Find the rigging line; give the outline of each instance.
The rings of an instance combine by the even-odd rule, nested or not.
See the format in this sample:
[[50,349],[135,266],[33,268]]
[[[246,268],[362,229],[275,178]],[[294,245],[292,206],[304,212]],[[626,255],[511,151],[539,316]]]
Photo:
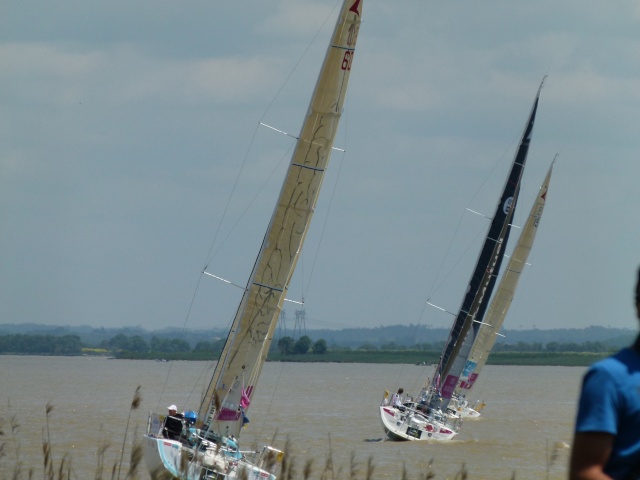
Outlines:
[[[193,387],[189,393],[185,405],[188,404],[189,400],[193,397],[197,386],[203,377],[209,365],[212,365],[212,361],[206,361],[204,366],[196,380],[193,384]],[[202,394],[198,400],[197,398],[198,409],[202,398],[204,398],[204,392],[202,392]]]
[[265,110],[260,120],[264,120],[274,103],[278,99],[285,87],[289,82],[294,73],[298,68],[302,60],[307,54],[312,45],[313,45],[327,23],[329,19],[334,17],[333,13],[338,5],[337,1],[320,26],[311,40],[307,45],[302,54],[301,54],[291,70]]
[[[289,133],[262,122],[259,122],[260,125],[277,132],[294,139],[296,140],[300,140],[300,137]],[[331,149],[334,150],[341,151],[345,152],[345,149],[332,146]],[[321,147],[324,146],[322,143],[316,143],[312,141],[309,143],[312,145],[316,145]]]
[[[218,246],[218,248],[211,255],[211,251],[213,248],[213,243],[212,245],[207,258],[207,263],[205,269],[205,271],[211,259],[216,256],[222,247],[227,241],[235,229],[245,216],[253,204],[265,188],[269,181],[275,174],[284,161],[290,157],[290,153],[294,145],[291,145],[274,167],[269,175],[265,180],[260,188],[246,206],[236,221],[229,230],[227,234]],[[225,215],[226,213],[226,207],[225,209]]]
[[[240,170],[237,176],[226,204],[220,221],[217,227],[206,258],[205,269],[212,257],[217,254],[221,246],[212,254],[213,249],[219,234],[223,222],[227,215],[231,201],[247,162],[249,155],[254,143],[260,125],[267,115],[273,105],[280,95],[299,66],[301,62],[327,23],[330,18],[333,18],[333,13],[338,5],[337,1],[332,9],[326,17],[305,49],[276,93],[260,118],[260,121],[254,130],[246,152],[243,159]],[[230,232],[222,243],[226,242],[230,234]],[[233,225],[232,230],[238,224],[239,220]],[[246,213],[246,209],[241,217]]]
[[[264,438],[264,430],[266,426],[267,419],[271,418],[271,414],[274,403],[275,396],[286,364],[288,362],[280,362],[281,368],[280,372],[275,383],[271,397],[267,408],[266,415],[263,415],[263,421],[259,432],[256,438]],[[275,441],[275,437],[272,441]]]
[[[195,301],[196,295],[203,275],[199,275],[198,280],[191,299],[185,318],[180,335],[180,338],[184,338],[186,330],[186,326],[191,314]],[[170,362],[169,369],[168,369],[164,384],[158,397],[158,402],[156,406],[156,411],[160,410],[160,403],[165,393],[174,362]]]
[[[206,258],[204,270],[205,270],[212,257],[212,252],[224,221],[227,216],[231,202],[233,198],[243,172],[247,163],[248,158],[256,137],[259,126],[256,126],[253,132],[247,148],[242,160],[241,165],[230,192],[221,217],[215,230],[214,236],[210,244]],[[220,247],[215,252],[219,251]],[[237,225],[237,221],[234,226]]]
[[[462,256],[455,262],[453,266],[441,281],[437,282],[444,267],[444,262],[449,256],[453,243],[453,239],[457,238],[464,216],[464,212],[463,212],[457,225],[452,240],[449,245],[440,266],[437,271],[430,291],[429,298],[436,292],[453,272],[453,268],[461,261]],[[494,177],[499,166],[501,164],[505,161],[507,152],[512,149],[513,146],[518,140],[522,136],[522,132],[519,132],[517,137],[509,145],[498,158],[489,174],[485,178],[480,184],[470,200],[468,204],[473,204],[481,191],[483,190],[489,179]],[[466,209],[478,215],[488,218],[490,218],[467,207]],[[501,200],[498,197],[496,204]]]
[[[418,323],[416,326],[414,337],[417,336],[417,331],[420,324],[421,326],[426,309],[426,304],[423,303],[421,311],[419,316],[418,317]],[[420,393],[424,384],[424,380],[425,376],[421,373],[419,375],[419,380],[414,379],[413,384],[415,385],[419,385],[421,386],[417,389],[418,393],[417,396]],[[399,374],[396,378],[400,378]],[[427,379],[429,375],[426,375]]]
[[[519,142],[522,136],[522,131],[520,130],[515,138],[511,142],[503,151],[501,155],[498,158],[490,172],[481,183],[478,187],[471,199],[470,203],[473,203],[477,197],[484,188],[487,183],[491,178],[495,178],[498,167],[510,157],[507,157],[507,153]],[[514,153],[514,157],[517,153],[517,147]],[[500,199],[497,199],[496,204],[498,203]]]
[[[460,216],[452,237],[452,238],[442,259],[434,277],[432,285],[429,291],[428,299],[430,299],[436,292],[439,287],[436,287],[436,285],[444,267],[445,260],[448,258],[452,248],[454,239],[456,238],[461,227],[462,222],[464,217],[464,211]],[[441,285],[448,277],[451,273],[451,268],[449,272],[440,282],[439,285]]]
[[[213,251],[223,222],[227,215],[232,198],[246,165],[249,154],[253,146],[260,125],[264,125],[273,128],[263,123],[263,121],[291,78],[305,56],[324,28],[330,18],[333,18],[333,13],[338,5],[337,1],[334,6],[326,17],[305,49],[270,102],[266,108],[254,130],[248,147],[242,162],[240,170],[236,178],[227,202],[223,211],[221,219],[217,227],[207,255],[204,269],[206,269],[212,258],[216,256],[235,228],[258,196],[257,193],[253,198],[215,251]],[[287,159],[294,145],[292,145],[277,166],[279,166],[286,157]],[[271,178],[278,167],[276,167],[268,178]],[[264,188],[265,182],[258,193],[260,193]]]
[[470,250],[476,244],[478,240],[487,231],[478,230],[478,231],[472,241],[471,240],[464,251],[463,251],[445,276],[437,283],[441,271],[444,264],[444,259],[449,257],[453,241],[458,235],[458,231],[464,217],[464,211],[461,216],[453,238],[448,247],[446,254],[435,278],[433,284],[431,294],[428,299],[439,290],[446,281],[453,273],[453,272]]

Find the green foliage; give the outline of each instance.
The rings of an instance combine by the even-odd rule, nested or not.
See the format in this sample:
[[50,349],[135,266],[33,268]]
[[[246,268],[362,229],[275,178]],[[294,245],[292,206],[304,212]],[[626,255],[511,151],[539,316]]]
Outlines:
[[197,343],[193,349],[194,352],[204,351],[209,352],[220,352],[224,344],[224,340],[219,340],[214,342],[206,341],[201,341]]
[[[355,351],[349,347],[333,344],[328,348],[325,338],[314,342],[309,336],[305,335],[296,341],[291,336],[286,336],[275,342],[268,356],[269,360],[294,361],[322,361],[376,363],[437,363],[444,342],[418,343],[412,347],[398,344],[392,340],[381,344],[380,348],[366,339]],[[497,343],[489,359],[488,364],[531,365],[587,365],[611,353],[612,349],[604,343],[589,341],[581,343],[552,341],[548,343],[520,341],[514,344]],[[225,340],[199,341],[193,350],[187,341],[176,338],[164,338],[153,336],[149,343],[140,335],[129,336],[119,333],[110,339],[101,341],[100,346],[119,358],[141,359],[192,360],[211,360],[216,358],[222,350]],[[79,355],[83,353],[96,353],[100,351],[83,345],[77,335],[15,335],[0,335],[0,353],[48,355]]]
[[278,350],[282,355],[286,355],[292,353],[293,353],[294,349],[295,341],[291,336],[285,336],[280,339],[277,343]]
[[135,352],[148,352],[150,348],[148,344],[141,336],[137,335],[132,337],[131,337],[130,341],[129,350]]
[[520,341],[515,344],[507,344],[503,342],[496,343],[493,350],[495,352],[545,352],[549,353],[562,352],[583,352],[600,353],[611,352],[612,348],[607,346],[601,342],[597,342],[587,341],[579,344],[574,342],[565,342],[561,343],[556,341],[548,342],[546,345],[540,342],[535,342],[529,343]]
[[324,354],[326,353],[328,348],[325,340],[324,339],[320,339],[314,343],[312,348],[312,352],[315,354]]
[[81,355],[83,346],[79,336],[75,335],[53,336],[55,335],[26,335],[18,334],[0,336],[0,353],[34,354],[39,355]]
[[191,347],[188,342],[181,339],[173,338],[175,339],[164,339],[154,336],[151,340],[151,350],[154,352],[166,353],[185,352],[191,352]]
[[294,349],[294,353],[299,354],[306,354],[310,349],[312,344],[312,340],[309,336],[303,335],[299,340],[295,342]]

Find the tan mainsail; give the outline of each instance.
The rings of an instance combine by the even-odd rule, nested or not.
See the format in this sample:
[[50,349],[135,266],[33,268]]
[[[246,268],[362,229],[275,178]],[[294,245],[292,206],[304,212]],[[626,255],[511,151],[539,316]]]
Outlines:
[[[340,12],[309,107],[292,158],[276,207],[221,356],[198,412],[198,423],[207,425],[213,433],[238,437],[257,382],[271,343],[281,309],[314,211],[320,188],[329,159],[342,110],[361,20],[362,0],[345,0]],[[221,404],[216,411],[216,396]]]

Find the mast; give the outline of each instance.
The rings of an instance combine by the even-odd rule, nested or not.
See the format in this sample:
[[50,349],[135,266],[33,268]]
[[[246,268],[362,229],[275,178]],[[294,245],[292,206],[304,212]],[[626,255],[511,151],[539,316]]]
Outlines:
[[216,434],[238,436],[243,423],[244,412],[248,409],[262,368],[266,359],[280,312],[313,214],[341,115],[361,20],[362,0],[344,0],[294,151],[275,209],[227,339],[209,386],[203,398],[198,415],[198,425],[206,424]]
[[457,317],[453,325],[441,359],[434,373],[434,380],[432,384],[440,387],[440,394],[432,397],[431,406],[443,408],[448,405],[466,362],[466,355],[463,359],[460,352],[469,332],[473,334],[468,342],[473,342],[478,327],[483,318],[502,263],[504,247],[508,239],[511,228],[511,222],[515,209],[520,188],[520,184],[526,161],[531,140],[540,94],[544,81],[544,77],[537,93],[518,148],[482,248]]
[[469,392],[473,387],[493,348],[499,331],[503,324],[515,294],[521,274],[524,269],[535,239],[546,202],[553,166],[556,160],[556,155],[540,188],[536,199],[534,203],[498,286],[496,293],[489,306],[485,320],[480,326],[479,330],[470,352],[456,392],[461,391]]

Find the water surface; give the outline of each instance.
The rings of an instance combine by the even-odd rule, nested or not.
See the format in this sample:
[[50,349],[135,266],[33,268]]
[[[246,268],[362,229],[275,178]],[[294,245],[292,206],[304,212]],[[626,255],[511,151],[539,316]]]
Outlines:
[[[454,478],[464,464],[471,479],[510,479],[515,471],[517,479],[547,479],[547,462],[555,443],[570,445],[579,385],[585,367],[544,367],[486,366],[470,400],[480,398],[487,403],[481,420],[467,420],[455,441],[447,443],[408,442],[404,443],[381,441],[383,433],[377,410],[385,389],[392,391],[400,387],[415,395],[433,367],[408,365],[267,363],[249,411],[250,422],[241,433],[241,448],[248,448],[275,440],[275,446],[282,448],[287,440],[300,471],[307,460],[313,459],[317,479],[330,454],[335,470],[349,471],[352,455],[363,473],[368,459],[372,457],[375,467],[374,479],[399,478],[404,465],[411,479],[417,479],[431,467],[437,479]],[[20,424],[14,439],[19,445],[21,458],[25,466],[34,465],[38,474],[42,464],[41,441],[46,432],[45,408],[48,403],[54,407],[49,418],[49,431],[56,465],[65,453],[70,454],[76,478],[94,478],[98,462],[98,449],[107,444],[107,470],[116,462],[124,441],[127,455],[131,444],[145,430],[148,411],[165,412],[166,405],[174,403],[182,410],[197,409],[198,400],[212,372],[212,364],[205,362],[167,362],[120,360],[89,357],[0,356],[0,415],[5,421],[5,441],[11,438],[10,417]],[[562,448],[554,465],[549,468],[549,479],[566,479],[568,448]],[[142,395],[142,406],[130,414],[129,408],[138,384]],[[11,448],[8,456],[0,460],[3,474],[13,465],[15,450]],[[127,421],[130,429],[125,440]]]

